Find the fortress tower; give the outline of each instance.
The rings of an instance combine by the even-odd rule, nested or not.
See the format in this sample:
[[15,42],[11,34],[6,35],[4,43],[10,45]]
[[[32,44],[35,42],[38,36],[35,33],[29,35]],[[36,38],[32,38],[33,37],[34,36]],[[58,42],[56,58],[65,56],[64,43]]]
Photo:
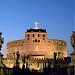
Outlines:
[[[34,62],[37,64],[36,62],[40,63],[40,61],[38,62],[38,60],[41,60],[42,63],[44,60],[45,59],[54,59],[54,51],[56,54],[56,59],[59,58],[67,57],[67,42],[66,42],[62,40],[54,39],[49,39],[48,36],[48,32],[47,34],[46,29],[41,29],[38,27],[38,23],[36,21],[35,23],[35,28],[31,29],[33,28],[27,29],[26,33],[25,31],[25,35],[24,39],[20,40],[16,40],[8,42],[7,45],[7,58],[8,62],[7,63],[5,59],[4,62],[8,67],[10,63],[11,64],[10,67],[12,66],[12,68],[14,64],[16,59],[16,53],[19,52],[20,56],[19,61],[21,64],[20,65],[22,68],[23,61],[22,63],[22,59],[25,55],[26,57],[29,56],[29,60],[31,60],[29,64],[32,64],[32,59],[34,64]],[[32,68],[34,65],[33,63],[33,65]],[[42,65],[43,67],[43,64]]]
[[23,55],[43,55],[43,58],[52,58],[53,60],[54,54],[52,53],[56,52],[57,54],[57,58],[60,58],[67,57],[67,42],[66,42],[62,40],[52,39],[48,39],[48,32],[47,34],[46,29],[40,29],[38,28],[38,24],[39,23],[35,22],[35,28],[33,29],[31,28],[26,30],[28,31],[25,32],[25,36],[24,39],[20,40],[16,40],[8,42],[7,45],[7,55],[8,53],[7,58],[10,59],[14,59],[14,57],[13,53],[20,51],[19,52],[21,58]]

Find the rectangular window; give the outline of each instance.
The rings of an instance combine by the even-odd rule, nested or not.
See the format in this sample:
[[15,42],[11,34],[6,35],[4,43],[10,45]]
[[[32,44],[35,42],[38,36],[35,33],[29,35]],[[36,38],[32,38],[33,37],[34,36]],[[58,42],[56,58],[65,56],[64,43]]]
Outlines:
[[34,35],[33,33],[33,37],[36,37]]
[[39,33],[38,36],[39,37],[40,37]]
[[45,38],[42,39],[45,40]]
[[29,37],[29,34],[26,36]]

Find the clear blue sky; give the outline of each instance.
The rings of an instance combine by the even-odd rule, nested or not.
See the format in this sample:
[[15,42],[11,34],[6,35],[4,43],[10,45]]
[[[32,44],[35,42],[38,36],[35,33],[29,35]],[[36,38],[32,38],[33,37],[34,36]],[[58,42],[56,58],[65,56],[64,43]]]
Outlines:
[[7,52],[6,51],[6,43],[10,41],[15,40],[24,39],[24,35],[27,29],[31,28],[29,27],[33,28],[35,27],[34,23],[35,21],[39,22],[39,28],[45,28],[47,30],[48,34],[48,38],[51,39],[56,39],[65,40],[68,44],[68,54],[70,54],[73,50],[70,44],[70,38],[69,38],[74,30],[74,6],[75,8],[74,3],[75,1],[73,0],[0,0],[0,31],[3,33],[2,36],[4,38],[4,42],[2,50],[2,52],[5,56]]

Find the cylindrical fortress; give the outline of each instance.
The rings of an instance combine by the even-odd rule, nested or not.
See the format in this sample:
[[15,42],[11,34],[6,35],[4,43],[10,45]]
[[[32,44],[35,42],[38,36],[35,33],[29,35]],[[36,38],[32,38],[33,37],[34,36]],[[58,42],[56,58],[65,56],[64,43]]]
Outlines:
[[67,57],[67,42],[66,42],[62,40],[52,39],[48,39],[46,29],[35,29],[37,28],[33,29],[30,28],[29,30],[28,28],[25,34],[25,38],[21,40],[17,40],[11,41],[7,43],[7,58],[10,59],[14,59],[14,53],[19,51],[20,57],[20,58],[24,55],[39,55],[37,56],[42,55],[44,55],[44,58],[49,58],[53,59],[54,55],[54,52],[56,52],[57,56],[56,54],[56,58],[60,58]]

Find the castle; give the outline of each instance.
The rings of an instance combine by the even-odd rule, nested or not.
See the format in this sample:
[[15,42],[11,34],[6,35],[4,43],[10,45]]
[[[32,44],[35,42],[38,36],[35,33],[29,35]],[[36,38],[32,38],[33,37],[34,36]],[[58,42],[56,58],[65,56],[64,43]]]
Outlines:
[[[10,67],[14,65],[15,61],[14,59],[16,59],[16,57],[15,53],[18,52],[19,52],[20,56],[19,61],[21,63],[20,66],[22,66],[22,59],[20,59],[24,56],[30,55],[29,56],[29,58],[33,60],[40,60],[49,59],[47,58],[52,59],[54,58],[54,51],[56,54],[56,58],[60,58],[67,57],[67,42],[62,40],[54,39],[48,39],[48,32],[47,34],[46,29],[42,29],[38,28],[38,24],[36,21],[35,26],[35,28],[31,29],[33,28],[27,29],[26,33],[25,31],[25,35],[24,39],[20,40],[16,40],[8,42],[7,45],[7,59],[5,60],[8,60],[9,64],[11,64],[11,66],[8,65],[8,62],[6,65]],[[7,62],[5,61],[4,61],[5,64]]]

